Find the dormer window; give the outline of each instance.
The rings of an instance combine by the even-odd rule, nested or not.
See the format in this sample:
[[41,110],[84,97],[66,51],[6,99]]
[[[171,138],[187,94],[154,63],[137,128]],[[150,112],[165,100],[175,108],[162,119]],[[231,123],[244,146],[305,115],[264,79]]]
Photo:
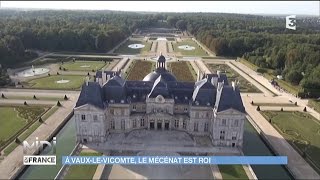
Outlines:
[[121,100],[121,103],[124,103],[124,100]]
[[133,98],[136,98],[136,95],[134,93]]
[[185,100],[188,100],[188,98],[189,97],[185,96]]
[[175,99],[178,99],[177,95],[176,97],[175,95]]
[[208,101],[207,106],[210,106],[210,103]]
[[194,102],[196,103],[194,104],[199,105],[199,102],[197,101]]
[[111,98],[110,103],[114,103],[114,99],[113,101]]

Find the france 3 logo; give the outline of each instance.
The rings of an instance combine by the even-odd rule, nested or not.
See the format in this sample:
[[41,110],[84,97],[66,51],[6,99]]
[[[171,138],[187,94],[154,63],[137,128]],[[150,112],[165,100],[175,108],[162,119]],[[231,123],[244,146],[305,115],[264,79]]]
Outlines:
[[57,153],[56,152],[56,137],[53,137],[53,139],[51,143],[47,141],[40,141],[39,142],[38,137],[35,138],[37,139],[30,144],[26,141],[23,141],[23,154],[24,152],[23,160],[23,164],[26,165],[56,165],[56,156],[54,155],[32,155],[35,154],[40,154],[40,152],[44,152],[43,151],[46,146],[46,150],[51,151],[49,150],[53,150],[53,154]]
[[289,15],[291,16],[286,16],[286,27],[287,29],[296,30],[296,15]]

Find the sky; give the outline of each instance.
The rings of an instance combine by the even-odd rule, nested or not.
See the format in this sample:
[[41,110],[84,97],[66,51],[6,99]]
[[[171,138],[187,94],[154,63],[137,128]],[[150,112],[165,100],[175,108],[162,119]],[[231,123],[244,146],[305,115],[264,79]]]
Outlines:
[[132,11],[142,11],[165,12],[218,12],[229,13],[252,14],[274,14],[297,15],[311,15],[320,16],[320,1],[1,1],[1,8],[29,8],[52,9],[78,9],[85,10],[83,9],[96,10],[109,10]]

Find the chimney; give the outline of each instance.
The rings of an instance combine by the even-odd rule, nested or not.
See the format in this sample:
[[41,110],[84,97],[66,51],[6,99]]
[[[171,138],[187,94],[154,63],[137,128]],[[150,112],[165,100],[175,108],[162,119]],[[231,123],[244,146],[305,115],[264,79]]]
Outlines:
[[105,71],[102,71],[102,84],[106,83],[106,75]]
[[200,81],[200,70],[198,68],[197,75],[197,81]]
[[232,81],[232,85],[234,92],[236,87],[236,82],[234,81]]
[[217,70],[217,74],[219,78],[220,77],[221,71],[219,70]]
[[89,82],[89,76],[86,76],[86,86],[88,86]]

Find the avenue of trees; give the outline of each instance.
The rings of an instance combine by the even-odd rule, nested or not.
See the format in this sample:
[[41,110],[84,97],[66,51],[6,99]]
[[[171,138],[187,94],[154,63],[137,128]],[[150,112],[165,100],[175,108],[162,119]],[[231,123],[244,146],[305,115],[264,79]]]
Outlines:
[[225,56],[242,57],[259,67],[273,70],[274,75],[281,75],[289,82],[294,85],[300,85],[304,88],[309,89],[320,89],[320,24],[318,18],[314,17],[297,19],[297,31],[285,29],[285,17],[268,17],[248,15],[230,14],[192,14],[190,13],[181,15],[177,14],[172,14],[168,15],[167,20],[170,25],[182,30],[186,30],[192,34],[200,41],[206,45],[210,49],[220,56]]

